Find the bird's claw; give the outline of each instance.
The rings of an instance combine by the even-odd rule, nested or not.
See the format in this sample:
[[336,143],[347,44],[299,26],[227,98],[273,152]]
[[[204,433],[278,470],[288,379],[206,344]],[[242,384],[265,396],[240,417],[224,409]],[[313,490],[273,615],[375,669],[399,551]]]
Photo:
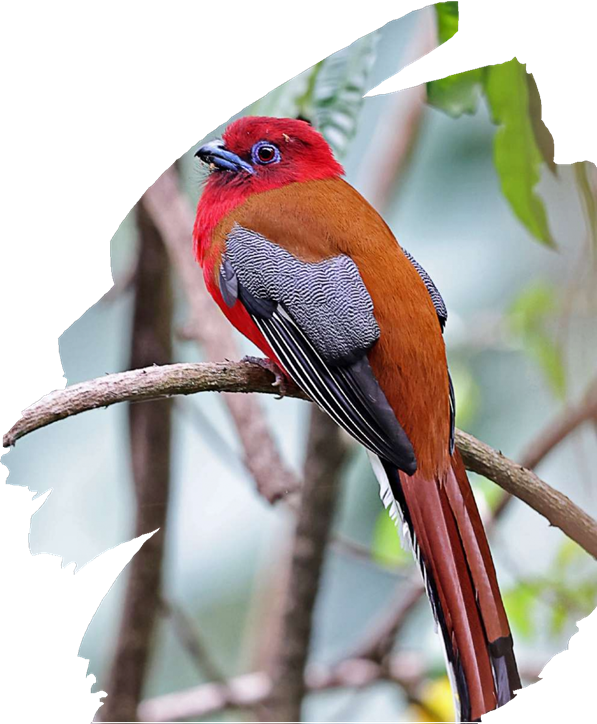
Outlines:
[[287,382],[285,374],[276,363],[266,358],[250,356],[245,356],[242,361],[251,363],[259,366],[273,374],[276,380],[271,385],[278,388],[278,395],[276,395],[275,399],[281,399],[287,394],[288,390]]

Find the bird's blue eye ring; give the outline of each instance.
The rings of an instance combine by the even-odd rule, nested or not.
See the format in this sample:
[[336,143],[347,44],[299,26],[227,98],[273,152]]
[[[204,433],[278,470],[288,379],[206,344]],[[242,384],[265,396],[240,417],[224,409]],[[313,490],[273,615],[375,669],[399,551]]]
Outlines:
[[281,161],[281,155],[279,149],[272,143],[265,141],[260,141],[253,146],[251,154],[253,163],[261,165],[267,165]]

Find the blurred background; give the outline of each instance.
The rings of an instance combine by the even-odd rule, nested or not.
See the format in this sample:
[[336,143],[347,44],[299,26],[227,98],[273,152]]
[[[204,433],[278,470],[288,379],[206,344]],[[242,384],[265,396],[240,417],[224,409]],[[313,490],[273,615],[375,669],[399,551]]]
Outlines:
[[[393,95],[361,100],[362,94],[457,31],[457,3],[445,3],[401,18],[315,66],[238,114],[306,117],[325,134],[345,166],[347,179],[382,213],[399,240],[429,272],[450,309],[445,341],[457,395],[458,425],[517,461],[529,461],[549,426],[584,404],[596,381],[596,168],[586,163],[553,168],[549,134],[541,124],[538,92],[517,60]],[[297,493],[272,505],[255,487],[263,473],[248,461],[252,431],[240,436],[235,413],[221,394],[206,394],[134,406],[119,405],[60,422],[23,439],[7,460],[12,485],[40,481],[54,492],[32,521],[31,552],[51,552],[79,565],[157,522],[161,530],[143,561],[138,555],[106,597],[86,633],[80,651],[101,688],[111,693],[100,716],[133,710],[144,701],[143,717],[177,713],[186,721],[265,720],[269,715],[260,695],[267,681],[246,675],[270,670],[283,648]],[[306,721],[451,721],[453,710],[443,657],[427,601],[418,595],[415,569],[379,499],[365,451],[319,421],[304,401],[252,396],[260,415],[256,445],[272,439],[272,457],[287,483],[322,473],[304,460],[317,455],[317,435],[330,435],[329,447],[341,462],[339,479],[322,486],[328,528],[321,542],[322,567],[314,608],[302,718]],[[137,366],[214,358],[219,334],[209,336],[179,269],[192,262],[190,226],[186,227],[187,252],[176,259],[155,223],[157,198],[148,198],[131,211],[111,241],[114,288],[60,337],[60,352],[69,384]],[[482,514],[489,519],[500,506],[489,539],[513,629],[523,681],[529,684],[576,630],[575,624],[597,606],[597,573],[593,559],[520,500],[504,502],[500,488],[471,474]],[[538,475],[596,517],[597,419],[594,415],[536,461]],[[193,155],[196,145],[169,170],[186,209],[195,207],[205,175]],[[222,353],[257,354],[236,332]],[[218,687],[197,689],[191,700],[162,697],[215,681]]]

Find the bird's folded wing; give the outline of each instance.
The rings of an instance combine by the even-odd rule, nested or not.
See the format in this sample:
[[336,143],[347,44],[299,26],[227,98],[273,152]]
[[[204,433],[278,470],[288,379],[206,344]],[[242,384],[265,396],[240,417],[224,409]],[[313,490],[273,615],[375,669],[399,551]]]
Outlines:
[[354,262],[347,256],[341,255],[315,262],[303,262],[260,234],[236,225],[229,234],[220,272],[220,288],[226,304],[242,303],[288,373],[301,388],[342,427],[367,448],[410,475],[416,470],[416,461],[411,443],[398,421],[374,375],[367,358],[367,352],[378,340],[379,330],[374,314],[373,303]]

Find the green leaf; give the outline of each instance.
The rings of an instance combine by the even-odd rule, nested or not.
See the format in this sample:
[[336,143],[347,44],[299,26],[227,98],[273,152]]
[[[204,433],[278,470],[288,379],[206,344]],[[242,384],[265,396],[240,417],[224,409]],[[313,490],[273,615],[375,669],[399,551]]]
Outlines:
[[566,606],[560,601],[556,601],[551,610],[550,632],[554,635],[558,635],[563,631],[568,619],[568,611]]
[[572,593],[573,597],[581,609],[585,611],[587,615],[594,609],[597,598],[597,582],[593,581],[584,581],[575,588],[572,589]]
[[375,32],[361,38],[349,46],[327,58],[318,65],[312,88],[311,99],[314,124],[326,138],[338,156],[343,156],[356,131],[357,121],[363,102],[363,96],[367,89],[369,76],[375,59],[378,33]]
[[464,114],[472,114],[476,112],[481,95],[481,91],[484,69],[476,69],[450,76],[427,83],[427,100],[428,104],[446,113],[452,117],[456,118]]
[[[494,159],[503,192],[514,212],[534,237],[549,246],[555,246],[550,230],[544,204],[534,190],[540,178],[540,168],[544,161],[555,174],[553,138],[541,118],[541,99],[533,76],[526,73],[526,67],[514,59],[505,64],[472,70],[427,83],[427,103],[454,117],[475,113],[480,97],[484,90],[495,123],[499,125],[494,144]],[[449,41],[458,31],[458,2],[443,2],[435,5],[439,44]]]
[[553,391],[559,399],[565,399],[566,393],[566,377],[561,352],[551,339],[546,335],[535,335],[528,340],[528,347],[530,353],[544,373]]
[[554,141],[550,131],[542,120],[542,105],[540,96],[533,74],[527,73],[527,80],[529,99],[529,113],[534,134],[537,145],[544,161],[552,173],[557,174],[557,166],[554,161]]
[[536,140],[530,115],[529,93],[526,68],[514,58],[506,63],[487,68],[484,78],[484,87],[494,122],[500,126],[496,131],[494,143],[494,161],[503,192],[514,212],[536,239],[551,247],[555,246],[549,227],[547,216],[543,202],[534,190],[540,179],[540,170],[543,159]]
[[509,619],[517,634],[524,638],[531,638],[534,632],[534,620],[533,611],[536,598],[536,593],[531,586],[521,583],[514,588],[506,592],[503,597],[504,601],[504,605]]
[[458,30],[459,24],[459,11],[458,2],[454,1],[442,2],[435,5],[439,43],[442,44],[454,36]]
[[511,331],[520,341],[524,350],[540,368],[554,392],[559,398],[564,399],[566,392],[566,373],[563,355],[561,349],[556,343],[549,331],[548,323],[557,307],[556,298],[556,292],[553,286],[543,281],[534,281],[521,292],[511,305],[508,315],[508,321]]
[[412,556],[402,548],[398,531],[387,510],[383,509],[378,515],[374,528],[372,546],[372,554],[374,559],[382,565],[392,567],[409,565],[412,561]]
[[[432,106],[444,112],[453,117],[458,117],[465,113],[472,114],[476,112],[481,94],[484,69],[480,68],[453,75],[427,83],[427,102]],[[458,30],[458,2],[444,2],[435,5],[435,9],[437,21],[438,40],[441,45],[454,36]]]

